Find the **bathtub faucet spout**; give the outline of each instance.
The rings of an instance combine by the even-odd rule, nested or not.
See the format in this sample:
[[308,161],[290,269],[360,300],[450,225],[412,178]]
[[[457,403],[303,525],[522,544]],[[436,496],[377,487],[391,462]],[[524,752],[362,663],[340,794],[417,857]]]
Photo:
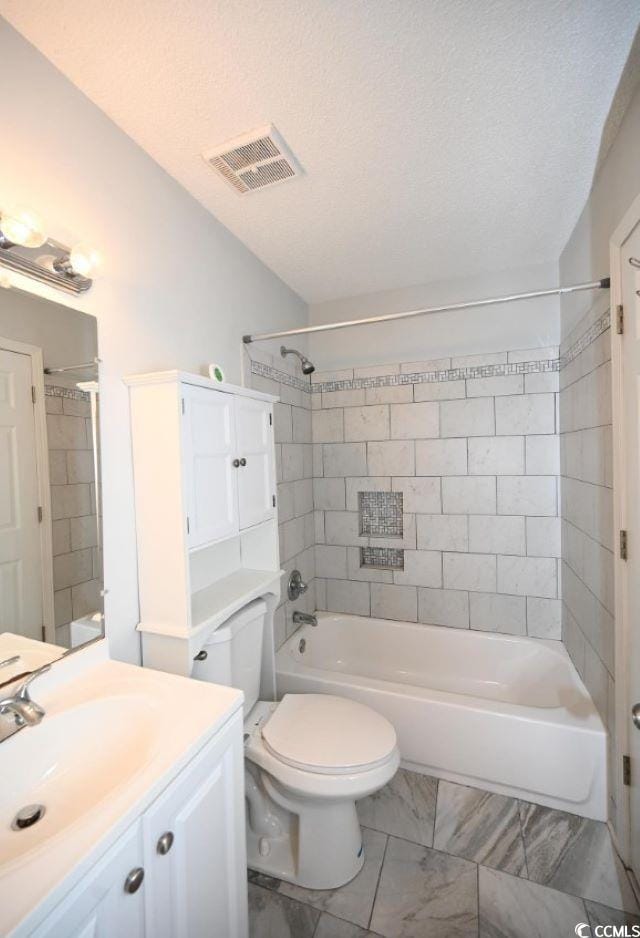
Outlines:
[[296,625],[302,625],[302,624],[314,626],[314,627],[318,625],[317,618],[315,615],[305,613],[297,610],[293,612],[293,623]]

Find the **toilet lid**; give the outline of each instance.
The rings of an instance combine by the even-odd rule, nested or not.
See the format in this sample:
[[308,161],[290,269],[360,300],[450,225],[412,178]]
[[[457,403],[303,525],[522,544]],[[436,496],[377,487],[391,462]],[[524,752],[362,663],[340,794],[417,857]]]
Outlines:
[[262,729],[262,736],[266,746],[277,758],[295,767],[325,774],[342,774],[374,767],[385,762],[396,748],[396,732],[388,720],[367,706],[346,698],[320,694],[286,694]]

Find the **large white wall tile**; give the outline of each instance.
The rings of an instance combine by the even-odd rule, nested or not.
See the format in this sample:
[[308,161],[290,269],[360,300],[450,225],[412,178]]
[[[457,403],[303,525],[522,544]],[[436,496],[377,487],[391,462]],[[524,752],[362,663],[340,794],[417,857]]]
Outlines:
[[366,444],[362,442],[355,443],[323,444],[323,454],[324,476],[329,477],[362,476],[367,474],[367,465]]
[[[415,445],[413,440],[402,441],[372,442],[367,444],[368,463],[369,473],[374,476],[407,476],[415,474]],[[348,474],[362,474],[358,472]]]
[[496,477],[462,477],[450,477],[442,479],[442,493],[443,513],[450,514],[496,514]]
[[358,513],[345,511],[325,511],[325,543],[331,545],[340,545],[344,546],[361,545],[366,546],[369,542],[369,537],[360,537],[359,528],[359,518]]
[[388,585],[377,583],[371,583],[370,587],[371,593],[371,615],[376,618],[391,619],[395,620],[413,622],[417,622],[417,591],[415,586]]
[[365,402],[367,405],[372,404],[381,404],[413,402],[413,385],[397,385],[395,386],[384,386],[365,389]]
[[472,629],[518,635],[526,635],[526,597],[505,595],[493,593],[469,593],[470,607],[470,625]]
[[553,394],[525,394],[511,397],[496,398],[495,404],[496,424],[496,433],[500,435],[531,434],[551,434],[555,432],[555,399]]
[[333,409],[317,410],[312,412],[312,434],[314,443],[321,443],[342,442],[344,439],[343,416],[343,410],[340,408],[331,408]]
[[441,513],[441,478],[413,477],[394,477],[392,481],[393,491],[403,492],[403,508],[405,512],[416,513]]
[[557,567],[555,559],[505,556],[498,556],[498,591],[502,593],[549,598],[557,598]]
[[552,639],[559,640],[561,636],[561,599],[545,599],[534,597],[527,597],[527,634],[532,638]]
[[433,382],[428,382],[414,385],[414,400],[417,402],[425,401],[448,400],[462,399],[466,397],[465,379],[457,380]]
[[418,611],[419,621],[425,624],[445,626],[456,628],[469,628],[469,594],[465,591],[442,589],[419,588],[418,593]]
[[317,478],[313,480],[313,490],[314,508],[321,510],[345,510],[345,480],[342,478]]
[[439,433],[439,404],[425,402],[422,403],[392,404],[390,408],[391,414],[391,438],[396,439],[416,440],[437,437]]
[[442,551],[455,551],[466,552],[469,548],[468,519],[466,515],[418,514],[416,518],[417,534],[417,545],[419,550]]
[[459,439],[420,440],[416,440],[416,474],[424,476],[465,475],[467,471],[467,440],[463,438]]
[[469,551],[479,553],[525,555],[525,519],[520,516],[472,515],[469,519]]
[[446,589],[491,592],[496,592],[496,559],[493,555],[443,553],[443,584]]
[[326,579],[326,609],[330,612],[339,612],[347,614],[366,616],[370,615],[370,599],[369,584],[350,580],[344,580]]
[[498,513],[510,515],[529,515],[552,516],[556,515],[557,509],[557,480],[555,476],[503,476],[497,478],[498,506]]
[[320,577],[343,579],[347,579],[347,562],[346,547],[340,546],[316,545],[315,550],[316,575]]
[[468,468],[469,474],[478,475],[513,475],[524,473],[525,469],[524,452],[524,436],[513,436],[497,437],[471,437],[468,441]]
[[559,437],[555,435],[535,435],[526,437],[525,451],[526,455],[526,473],[533,475],[558,475],[560,471],[560,452]]
[[393,571],[393,580],[395,584],[431,587],[438,588],[442,586],[442,557],[439,552],[426,550],[404,550],[404,571]]
[[442,437],[488,436],[495,433],[494,406],[493,398],[478,398],[455,401],[445,401],[440,404],[440,432]]
[[371,405],[360,407],[349,407],[344,409],[344,441],[389,440],[389,409],[387,405]]
[[542,557],[561,557],[561,526],[559,517],[528,517],[526,521],[527,543],[526,555]]

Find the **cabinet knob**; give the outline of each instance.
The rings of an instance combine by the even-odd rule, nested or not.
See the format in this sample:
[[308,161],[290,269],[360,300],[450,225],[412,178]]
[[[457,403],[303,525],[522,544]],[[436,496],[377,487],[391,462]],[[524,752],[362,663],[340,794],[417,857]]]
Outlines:
[[124,885],[125,893],[132,894],[136,893],[142,884],[144,877],[144,870],[142,867],[138,867],[131,870],[126,879]]
[[239,467],[241,463],[239,459],[235,458],[232,463],[233,467],[237,468]]
[[245,459],[244,457],[240,459],[239,463],[241,467],[242,467],[246,466],[247,462],[246,457]]
[[167,831],[161,835],[157,843],[157,852],[161,855],[166,855],[170,850],[174,841],[174,835],[172,831]]

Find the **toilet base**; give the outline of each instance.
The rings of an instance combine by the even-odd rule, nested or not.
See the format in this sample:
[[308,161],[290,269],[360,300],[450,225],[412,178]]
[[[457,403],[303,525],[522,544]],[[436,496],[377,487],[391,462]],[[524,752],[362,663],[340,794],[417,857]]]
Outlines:
[[245,769],[251,775],[246,790],[253,789],[253,795],[247,799],[247,861],[250,869],[312,890],[331,889],[344,885],[358,874],[364,864],[364,848],[354,800],[323,802],[305,799],[286,791],[266,773],[253,767]]

